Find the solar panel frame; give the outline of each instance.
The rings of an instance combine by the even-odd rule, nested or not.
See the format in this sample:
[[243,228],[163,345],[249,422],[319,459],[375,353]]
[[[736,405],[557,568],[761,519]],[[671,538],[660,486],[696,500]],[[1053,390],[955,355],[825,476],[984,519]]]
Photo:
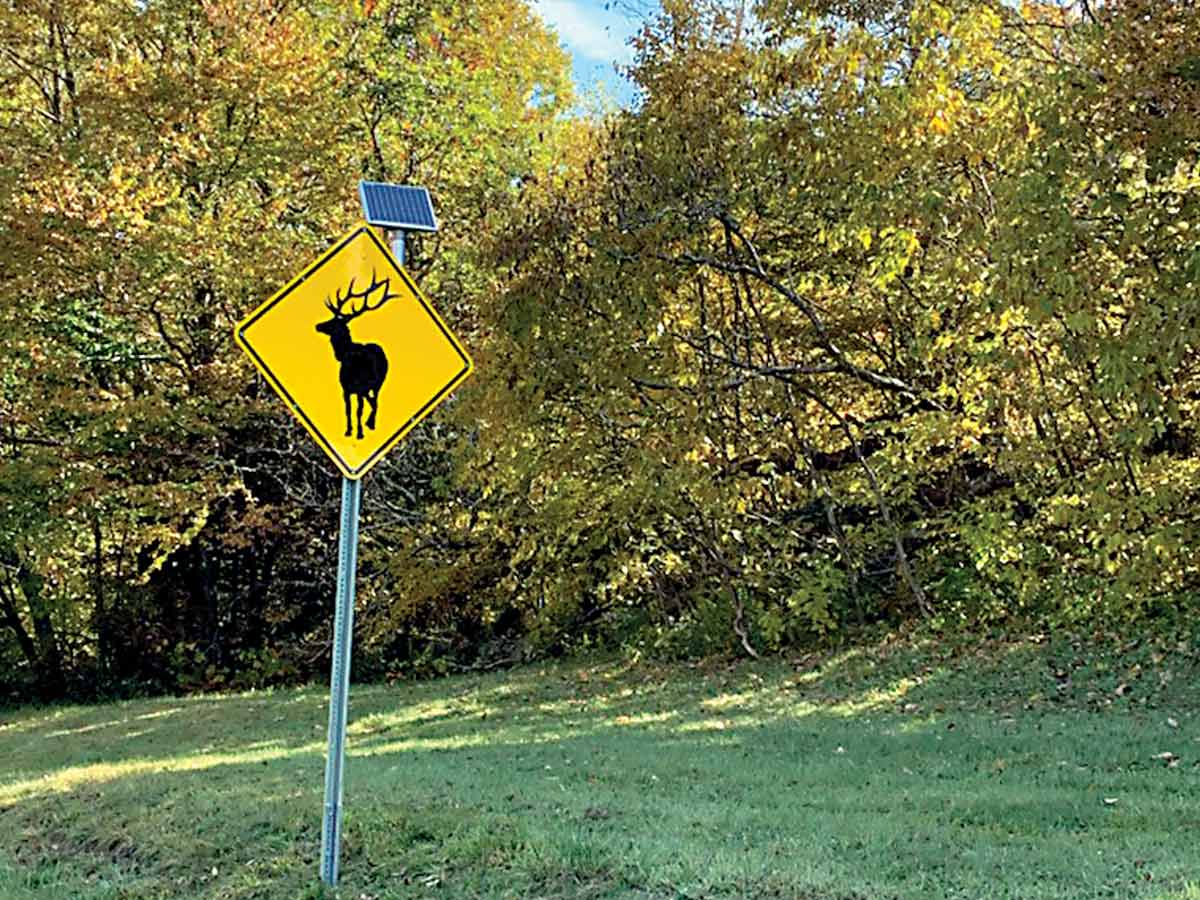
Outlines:
[[360,199],[366,220],[369,224],[397,230],[435,232],[439,228],[428,189],[423,187],[399,185],[361,180],[359,184]]

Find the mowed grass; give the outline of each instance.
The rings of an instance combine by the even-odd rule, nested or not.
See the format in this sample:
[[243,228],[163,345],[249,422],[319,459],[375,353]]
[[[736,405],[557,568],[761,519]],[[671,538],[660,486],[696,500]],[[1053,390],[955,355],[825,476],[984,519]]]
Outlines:
[[863,649],[760,663],[661,666],[601,660],[534,666],[502,673],[352,689],[343,860],[339,890],[325,893],[317,881],[327,704],[327,687],[0,713],[0,897],[9,898],[589,898],[1178,898],[1200,899],[1200,671],[1195,640],[1176,638],[1099,651],[1082,641],[999,641],[972,648],[912,637],[883,639]]

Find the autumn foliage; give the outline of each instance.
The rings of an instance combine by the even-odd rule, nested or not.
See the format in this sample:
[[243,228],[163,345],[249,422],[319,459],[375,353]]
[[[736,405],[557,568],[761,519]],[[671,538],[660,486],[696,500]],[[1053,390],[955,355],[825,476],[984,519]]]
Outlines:
[[357,665],[364,678],[498,663],[595,644],[668,654],[769,652],[859,623],[919,617],[951,629],[1005,622],[1137,624],[1194,610],[1200,578],[1200,358],[1200,11],[1187,2],[1011,3],[994,0],[768,0],[756,5],[667,1],[635,40],[635,108],[592,119],[572,114],[565,55],[520,0],[325,2],[153,0],[146,3],[0,3],[0,218],[0,340],[4,347],[0,484],[0,655],[11,691],[114,690],[139,683],[179,689],[309,678],[326,664],[336,530],[337,478],[232,345],[231,325],[357,218],[358,177],[429,185],[445,228],[412,247],[413,271],[473,352],[477,378],[366,482]]

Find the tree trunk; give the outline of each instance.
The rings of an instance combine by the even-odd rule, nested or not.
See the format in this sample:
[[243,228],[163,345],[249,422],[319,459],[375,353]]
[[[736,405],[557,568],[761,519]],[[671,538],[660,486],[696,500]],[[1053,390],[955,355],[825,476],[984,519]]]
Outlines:
[[39,657],[35,643],[22,622],[14,599],[15,593],[10,581],[0,593],[0,612],[3,616],[2,622],[12,630],[21,649],[32,670],[37,671],[39,664]]
[[98,508],[93,517],[92,525],[93,547],[93,591],[94,595],[93,628],[96,635],[97,647],[97,670],[102,680],[108,671],[110,651],[108,636],[108,619],[104,589],[103,557],[102,548],[102,527]]
[[[44,579],[11,547],[0,548],[0,561],[10,566],[14,571],[16,585],[25,600],[33,627],[33,639],[35,647],[35,669],[39,691],[44,699],[54,699],[62,696],[65,691],[65,680],[62,656],[48,607],[43,596]],[[11,626],[20,626],[20,618],[13,599],[8,597],[5,620]]]
[[40,659],[39,670],[39,687],[45,699],[54,699],[62,696],[65,691],[65,681],[62,656],[48,606],[43,595],[43,581],[42,576],[23,562],[18,562],[17,581],[29,607]]

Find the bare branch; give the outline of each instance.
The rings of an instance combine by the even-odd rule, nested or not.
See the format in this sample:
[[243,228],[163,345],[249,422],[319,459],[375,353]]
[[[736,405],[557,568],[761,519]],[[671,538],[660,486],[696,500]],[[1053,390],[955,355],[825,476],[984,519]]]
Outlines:
[[[817,333],[820,346],[836,361],[829,366],[807,374],[811,374],[839,371],[880,389],[900,393],[914,399],[921,394],[920,390],[903,379],[866,369],[854,363],[833,339],[815,305],[800,295],[766,270],[754,245],[726,213],[718,216],[750,252],[754,261],[753,265],[743,262],[733,262],[687,252],[675,257],[659,254],[655,258],[674,264],[684,263],[707,267],[730,274],[748,275],[768,286],[803,313]],[[787,374],[792,367],[753,367],[760,374]],[[790,374],[806,374],[801,370]]]

